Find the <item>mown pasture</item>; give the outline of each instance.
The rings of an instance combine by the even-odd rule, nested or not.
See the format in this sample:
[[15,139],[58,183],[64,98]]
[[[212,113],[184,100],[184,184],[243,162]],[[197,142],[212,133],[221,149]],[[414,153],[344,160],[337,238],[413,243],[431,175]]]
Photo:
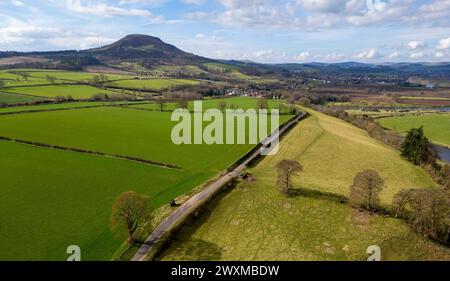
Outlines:
[[418,128],[423,126],[425,135],[429,138],[434,142],[441,145],[450,146],[450,113],[445,114],[422,114],[414,116],[399,116],[379,119],[380,124],[385,127],[393,130],[400,133],[404,134],[409,130],[413,128]]
[[[393,194],[404,188],[417,187],[427,187],[433,184],[424,171],[413,166],[401,158],[398,152],[368,137],[365,132],[342,121],[310,110],[311,116],[297,125],[282,141],[278,155],[265,157],[258,165],[250,169],[251,180],[240,182],[232,192],[226,193],[207,209],[206,213],[184,227],[168,249],[158,257],[163,260],[361,260],[367,259],[366,249],[371,245],[381,246],[383,260],[432,260],[437,259],[448,260],[450,256],[449,250],[413,233],[404,221],[372,214],[352,208],[341,202],[341,195],[348,196],[348,192],[354,176],[363,169],[376,169],[385,180],[385,186],[381,196],[383,204],[390,204]],[[301,191],[297,196],[285,196],[275,187],[276,179],[276,164],[282,159],[296,159],[303,165],[304,171],[294,178],[294,189]]]

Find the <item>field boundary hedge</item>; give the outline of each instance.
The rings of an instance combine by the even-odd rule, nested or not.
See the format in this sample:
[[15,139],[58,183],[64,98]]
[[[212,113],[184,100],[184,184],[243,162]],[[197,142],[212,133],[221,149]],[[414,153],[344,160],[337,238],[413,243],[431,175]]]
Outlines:
[[180,170],[182,170],[182,168],[174,164],[160,162],[146,159],[137,157],[117,154],[109,154],[102,152],[90,150],[81,149],[81,148],[68,147],[57,145],[48,144],[39,142],[25,140],[13,138],[2,136],[0,136],[0,140],[13,142],[41,147],[53,149],[69,151],[100,156],[122,159],[131,161],[160,167],[165,168]]

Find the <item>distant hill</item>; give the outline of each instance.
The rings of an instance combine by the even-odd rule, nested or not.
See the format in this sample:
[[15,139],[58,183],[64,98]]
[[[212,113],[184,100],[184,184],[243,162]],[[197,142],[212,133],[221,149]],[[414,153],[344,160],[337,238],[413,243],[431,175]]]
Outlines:
[[[450,63],[395,63],[373,64],[354,62],[330,63],[305,63],[265,64],[248,61],[226,60],[215,60],[188,53],[153,36],[136,34],[126,36],[118,41],[103,47],[78,51],[72,50],[45,52],[0,52],[0,67],[33,67],[54,68],[74,70],[80,70],[90,66],[111,66],[122,69],[125,62],[147,69],[151,69],[160,66],[194,66],[201,67],[197,71],[211,72],[203,66],[209,62],[216,62],[224,65],[228,65],[237,71],[253,76],[280,75],[287,77],[295,73],[301,75],[316,74],[336,76],[343,75],[349,76],[372,75],[400,75],[409,76],[414,75],[432,77],[450,77]],[[212,73],[216,75],[226,75],[226,73]],[[124,70],[131,71],[129,68]]]
[[116,42],[103,47],[81,51],[82,54],[91,55],[101,62],[135,60],[144,60],[148,63],[155,64],[165,64],[184,65],[202,63],[207,62],[211,60],[185,52],[172,45],[166,43],[156,37],[144,35],[129,35]]
[[79,51],[75,50],[71,50],[47,52],[0,52],[0,58],[23,57],[29,57],[29,62],[33,61],[33,58],[39,58],[34,60],[36,64],[43,58],[50,60],[54,63],[71,66],[72,65],[79,68],[90,65],[103,64],[119,64],[123,62],[136,62],[145,66],[164,65],[194,65],[214,61],[206,58],[185,52],[172,45],[166,43],[156,37],[145,35],[136,35],[129,35],[112,44],[98,48],[83,50]]
[[349,75],[372,75],[381,73],[385,75],[406,75],[429,76],[441,76],[450,77],[450,63],[446,62],[438,63],[390,63],[374,64],[354,62],[343,62],[341,63],[306,63],[298,64],[294,63],[282,64],[275,64],[270,66],[273,68],[293,72],[303,72],[318,73],[330,75],[348,74]]

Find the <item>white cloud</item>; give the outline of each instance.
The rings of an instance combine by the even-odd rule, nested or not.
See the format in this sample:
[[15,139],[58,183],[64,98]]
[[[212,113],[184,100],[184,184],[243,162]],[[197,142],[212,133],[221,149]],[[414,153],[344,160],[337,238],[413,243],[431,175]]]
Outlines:
[[294,57],[294,60],[303,61],[309,59],[311,56],[312,55],[308,52],[301,52],[300,54]]
[[164,3],[168,0],[120,0],[119,5],[132,4],[144,4],[155,5],[159,5]]
[[202,4],[206,1],[204,0],[182,0],[184,3],[198,5]]
[[18,0],[11,0],[11,4],[18,7],[23,6],[24,6],[24,3],[22,1]]
[[436,52],[435,57],[438,58],[442,58],[446,55],[442,52]]
[[71,35],[73,36],[51,38],[47,40],[47,43],[53,46],[57,47],[61,49],[70,49],[75,48],[79,50],[82,49],[86,49],[98,47],[106,45],[112,43],[117,39],[100,36],[90,35],[81,36],[75,35]]
[[273,50],[269,50],[271,49],[267,50],[262,50],[254,52],[254,57],[259,58],[270,56],[274,53]]
[[249,59],[253,59],[262,62],[279,62],[288,60],[287,54],[274,51],[272,49],[268,49],[266,50],[261,50],[254,52],[253,51],[252,58]]
[[426,55],[422,52],[414,52],[416,53],[411,53],[409,57],[412,59],[420,59],[424,57]]
[[379,53],[374,49],[370,49],[372,50],[365,51],[356,55],[355,57],[359,59],[373,59],[379,57]]
[[198,33],[200,34],[196,34],[195,37],[195,38],[200,39],[206,38],[208,36],[206,34]]
[[346,55],[337,53],[331,53],[333,54],[329,54],[323,57],[324,60],[327,61],[337,61],[349,59],[348,58]]
[[[9,17],[0,29],[0,45],[2,49],[17,50],[17,46],[21,46],[23,51],[27,49],[31,51],[42,50],[47,50],[49,46],[58,48],[59,49],[82,49],[94,47],[98,47],[105,44],[113,42],[115,38],[111,38],[93,33],[75,32],[60,28],[41,25],[38,23],[31,21],[22,21],[15,18]],[[45,49],[41,49],[35,47],[38,46],[45,48]]]
[[411,41],[407,43],[407,48],[411,50],[422,49],[425,47],[425,43],[422,41]]
[[445,17],[448,17],[450,8],[450,0],[434,0],[430,3],[421,5],[419,8],[419,12],[420,12],[423,18],[430,19],[437,19]]
[[406,15],[410,12],[412,0],[404,0],[406,1],[396,0],[383,1],[375,0],[368,0],[365,8],[362,13],[358,14],[351,14],[346,17],[346,21],[352,25],[360,26],[363,25],[385,24],[402,21],[405,15]]
[[88,15],[92,15],[100,17],[126,16],[132,16],[145,17],[149,18],[153,21],[158,22],[162,22],[165,18],[158,16],[154,16],[150,11],[141,9],[127,9],[108,5],[104,3],[95,3],[89,2],[83,6],[81,0],[67,0],[67,7],[70,11],[82,14]]
[[450,49],[450,37],[448,38],[442,39],[440,40],[438,45],[437,48],[439,50],[443,50]]
[[[421,0],[298,0],[286,1],[264,0],[217,0],[223,5],[223,10],[193,12],[188,15],[190,19],[204,20],[226,26],[254,28],[272,28],[300,30],[334,29],[345,28],[351,26],[391,26],[395,24],[413,26],[425,26],[429,27],[435,24],[444,22],[446,26],[450,25],[450,0],[445,0],[441,2],[449,2],[448,9],[442,10],[428,6],[421,5]],[[430,9],[434,11],[440,11],[438,15],[428,21]],[[448,7],[435,0],[432,5],[439,4],[439,7]]]
[[8,25],[0,28],[0,44],[5,45],[14,44],[18,44],[22,43],[27,44],[32,42],[37,39],[43,39],[56,36],[60,36],[64,32],[56,28],[38,26],[30,22],[22,22],[14,20]]
[[337,13],[345,11],[347,2],[351,2],[353,1],[345,0],[303,0],[301,1],[300,1],[304,10],[308,11],[324,13]]
[[395,52],[391,53],[388,57],[390,59],[394,59],[399,57],[401,55],[397,52]]

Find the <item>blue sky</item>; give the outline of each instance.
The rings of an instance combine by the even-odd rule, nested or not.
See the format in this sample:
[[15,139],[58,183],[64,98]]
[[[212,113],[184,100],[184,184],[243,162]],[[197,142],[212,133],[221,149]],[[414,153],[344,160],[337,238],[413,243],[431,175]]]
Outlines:
[[186,51],[212,58],[248,60],[270,63],[283,62],[327,62],[350,61],[374,62],[425,61],[450,61],[450,0],[227,0],[0,0],[0,50],[17,50],[22,51],[43,50],[80,49],[101,46],[115,41],[128,34],[146,34],[156,36]]

